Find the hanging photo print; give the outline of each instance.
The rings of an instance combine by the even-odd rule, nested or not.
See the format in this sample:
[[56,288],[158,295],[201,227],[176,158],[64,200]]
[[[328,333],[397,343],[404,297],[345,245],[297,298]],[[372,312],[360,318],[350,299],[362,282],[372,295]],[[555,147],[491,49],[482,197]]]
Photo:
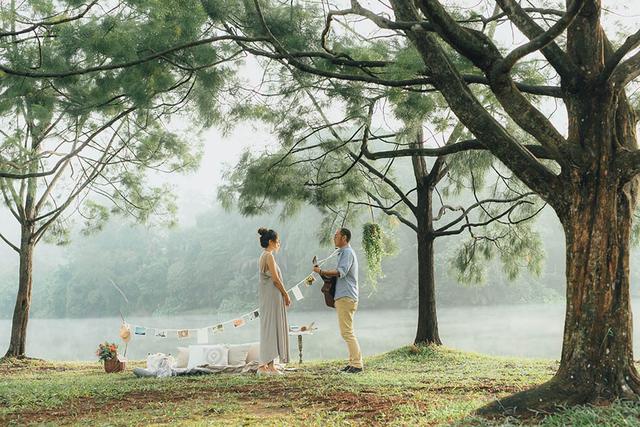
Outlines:
[[300,289],[298,285],[297,285],[292,288],[292,292],[297,301],[299,301],[304,298]]
[[208,333],[207,328],[202,328],[204,329],[198,329],[197,332],[197,343],[200,344],[207,344],[208,342]]
[[305,282],[306,286],[310,286],[314,283],[315,279],[313,275],[309,275],[305,280]]

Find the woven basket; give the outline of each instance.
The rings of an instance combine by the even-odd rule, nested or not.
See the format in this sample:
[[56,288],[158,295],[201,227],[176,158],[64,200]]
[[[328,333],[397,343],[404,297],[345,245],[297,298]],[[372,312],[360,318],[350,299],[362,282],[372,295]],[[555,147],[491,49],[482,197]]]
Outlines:
[[104,366],[105,372],[110,373],[115,373],[124,371],[126,366],[126,362],[121,362],[116,355],[116,356],[111,359],[105,360],[104,362]]

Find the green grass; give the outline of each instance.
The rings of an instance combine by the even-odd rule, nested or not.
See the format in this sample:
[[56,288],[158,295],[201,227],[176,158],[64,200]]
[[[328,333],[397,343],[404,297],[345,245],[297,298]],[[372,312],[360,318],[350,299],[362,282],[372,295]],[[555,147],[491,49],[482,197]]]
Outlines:
[[257,377],[250,374],[177,377],[162,379],[137,379],[130,371],[119,374],[105,374],[98,363],[58,363],[39,361],[0,361],[0,425],[42,424],[47,425],[254,425],[309,426],[385,425],[398,426],[442,425],[475,426],[537,424],[548,426],[589,426],[640,425],[640,404],[620,403],[605,407],[577,407],[543,418],[520,420],[508,418],[488,420],[473,415],[474,410],[493,400],[548,380],[558,367],[554,361],[492,357],[440,348],[406,347],[367,359],[365,373],[360,375],[338,374],[339,362],[314,362],[282,377]]

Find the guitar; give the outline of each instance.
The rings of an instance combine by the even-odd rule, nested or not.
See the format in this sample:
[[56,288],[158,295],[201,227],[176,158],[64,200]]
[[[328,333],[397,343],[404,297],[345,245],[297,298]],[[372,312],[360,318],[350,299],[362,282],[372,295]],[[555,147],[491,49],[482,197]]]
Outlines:
[[[324,294],[325,303],[328,307],[335,308],[335,303],[334,299],[336,290],[337,277],[332,275],[332,277],[321,275],[321,277],[324,283],[320,291]],[[314,256],[312,262],[314,266],[317,266],[317,258],[318,257]]]

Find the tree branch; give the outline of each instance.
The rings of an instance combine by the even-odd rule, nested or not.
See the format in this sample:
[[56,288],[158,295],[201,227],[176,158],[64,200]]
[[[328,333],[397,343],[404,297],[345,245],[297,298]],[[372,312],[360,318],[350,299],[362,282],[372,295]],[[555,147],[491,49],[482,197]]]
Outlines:
[[0,239],[4,241],[7,245],[19,254],[20,254],[20,249],[6,238],[1,232],[0,235]]
[[[373,65],[365,61],[352,60],[350,64],[345,63],[344,60],[323,52],[290,52],[285,49],[272,34],[268,32],[271,44],[276,52],[270,52],[239,43],[242,48],[252,54],[278,60],[286,60],[289,64],[302,71],[322,77],[339,79],[345,81],[356,81],[390,87],[404,87],[434,85],[436,80],[430,77],[396,80],[391,80],[368,74],[359,75],[331,71],[317,68],[299,61],[298,58],[305,57],[320,57],[333,61],[342,61],[343,65],[347,65],[360,68]],[[546,96],[557,98],[562,98],[561,88],[553,86],[542,86],[532,85],[520,82],[515,82],[516,87],[523,92],[535,95]],[[462,74],[463,80],[470,84],[476,84],[489,85],[489,81],[485,76],[470,74]],[[262,16],[261,9],[257,6],[258,16]],[[402,27],[411,28],[411,24]],[[266,22],[262,19],[266,29]]]
[[400,214],[397,210],[390,209],[383,207],[381,201],[371,192],[367,191],[367,195],[373,199],[380,206],[376,206],[388,215],[395,216],[401,222],[406,225],[417,233],[418,229],[417,225],[413,223]]
[[607,59],[603,70],[601,74],[601,79],[605,80],[609,79],[618,65],[622,60],[630,51],[634,49],[640,45],[640,30],[635,33],[627,38],[623,44],[623,45],[614,52]]
[[67,77],[91,73],[101,71],[106,71],[130,67],[148,62],[155,59],[159,59],[164,60],[163,57],[170,53],[186,49],[219,41],[234,41],[247,42],[270,41],[266,38],[262,37],[247,37],[232,35],[220,35],[181,44],[161,51],[138,59],[121,63],[110,64],[90,67],[74,70],[54,72],[41,72],[13,69],[1,64],[0,65],[0,71],[4,71],[6,74],[24,77],[39,78],[58,78]]
[[34,178],[46,176],[54,174],[67,160],[77,155],[81,151],[99,134],[105,129],[109,127],[123,117],[136,110],[137,107],[130,107],[117,115],[90,134],[82,144],[58,160],[51,170],[39,172],[21,173],[12,173],[0,171],[0,178],[4,178],[19,179],[23,180],[29,178]]
[[[523,204],[530,204],[531,202],[524,200],[520,200],[525,196],[520,196],[516,198],[507,200],[495,199],[488,199],[475,204],[466,209],[460,217],[448,224],[433,231],[434,237],[438,237],[461,234],[466,229],[485,226],[502,218],[502,217],[510,215],[517,207]],[[494,202],[499,202],[510,203],[515,201],[515,203],[499,215],[491,217],[485,221],[474,223],[468,221],[456,230],[450,230],[449,228],[463,220],[467,219],[470,210],[479,206],[483,203]],[[532,195],[535,193],[527,193],[526,196]]]
[[535,37],[528,42],[514,49],[506,56],[502,62],[502,72],[509,72],[516,62],[527,55],[543,48],[551,43],[570,26],[586,2],[582,0],[573,0],[567,11],[551,28]]
[[413,213],[415,216],[417,213],[417,209],[415,205],[410,201],[405,193],[391,180],[371,165],[365,161],[361,157],[363,156],[358,156],[354,153],[350,153],[350,156],[354,159],[358,159],[358,162],[362,165],[371,173],[380,179],[393,189],[393,190],[401,199],[405,204]]
[[611,75],[610,79],[614,85],[621,88],[625,86],[640,75],[640,52],[638,52],[625,61],[618,65],[613,71]]
[[[416,33],[408,32],[407,35],[414,44],[430,72],[438,81],[438,89],[461,122],[479,139],[504,163],[517,173],[520,179],[545,198],[550,198],[557,195],[558,178],[528,150],[514,139],[495,119],[478,100],[461,78],[457,69],[433,35],[426,33]],[[415,15],[416,11],[407,6],[406,2],[391,0],[397,16],[401,17]]]
[[0,32],[0,38],[4,37],[21,35],[35,30],[40,27],[49,27],[66,23],[81,19],[85,16],[94,5],[98,3],[98,0],[94,0],[86,6],[84,10],[78,14],[67,18],[59,18],[54,20],[52,19],[56,17],[63,16],[66,12],[61,12],[51,17],[47,20],[34,23],[30,26],[21,30],[16,31]]
[[[462,214],[460,216],[446,224],[438,228],[437,231],[444,231],[457,224],[465,218],[473,210],[480,207],[480,208],[484,209],[484,204],[491,203],[512,203],[536,194],[530,192],[522,194],[510,199],[506,199],[492,198],[483,200],[479,200],[465,209],[462,210]],[[457,207],[456,210],[460,210]]]
[[[470,60],[485,73],[488,78],[491,89],[501,105],[519,126],[538,140],[553,155],[555,160],[562,165],[566,163],[558,148],[567,142],[549,120],[518,90],[509,74],[510,67],[504,67],[504,60],[500,52],[492,41],[483,33],[470,30],[458,24],[445,10],[438,0],[422,0],[422,12],[431,19],[438,29],[438,33],[456,50]],[[517,61],[520,51],[516,51],[516,55],[512,59]]]
[[[368,146],[364,141],[361,145],[361,151],[366,159],[373,160],[388,158],[418,156],[436,157],[448,155],[465,151],[476,150],[489,150],[491,149],[477,139],[471,139],[452,144],[445,145],[441,147],[427,148],[410,148],[373,152],[369,151]],[[533,155],[540,159],[553,159],[544,148],[540,145],[527,144],[522,146]]]
[[[531,40],[533,40],[546,33],[526,12],[515,0],[496,0],[496,1],[509,18],[523,34]],[[544,46],[540,51],[562,78],[569,81],[576,76],[581,74],[579,70],[570,58],[556,43],[552,41]]]

